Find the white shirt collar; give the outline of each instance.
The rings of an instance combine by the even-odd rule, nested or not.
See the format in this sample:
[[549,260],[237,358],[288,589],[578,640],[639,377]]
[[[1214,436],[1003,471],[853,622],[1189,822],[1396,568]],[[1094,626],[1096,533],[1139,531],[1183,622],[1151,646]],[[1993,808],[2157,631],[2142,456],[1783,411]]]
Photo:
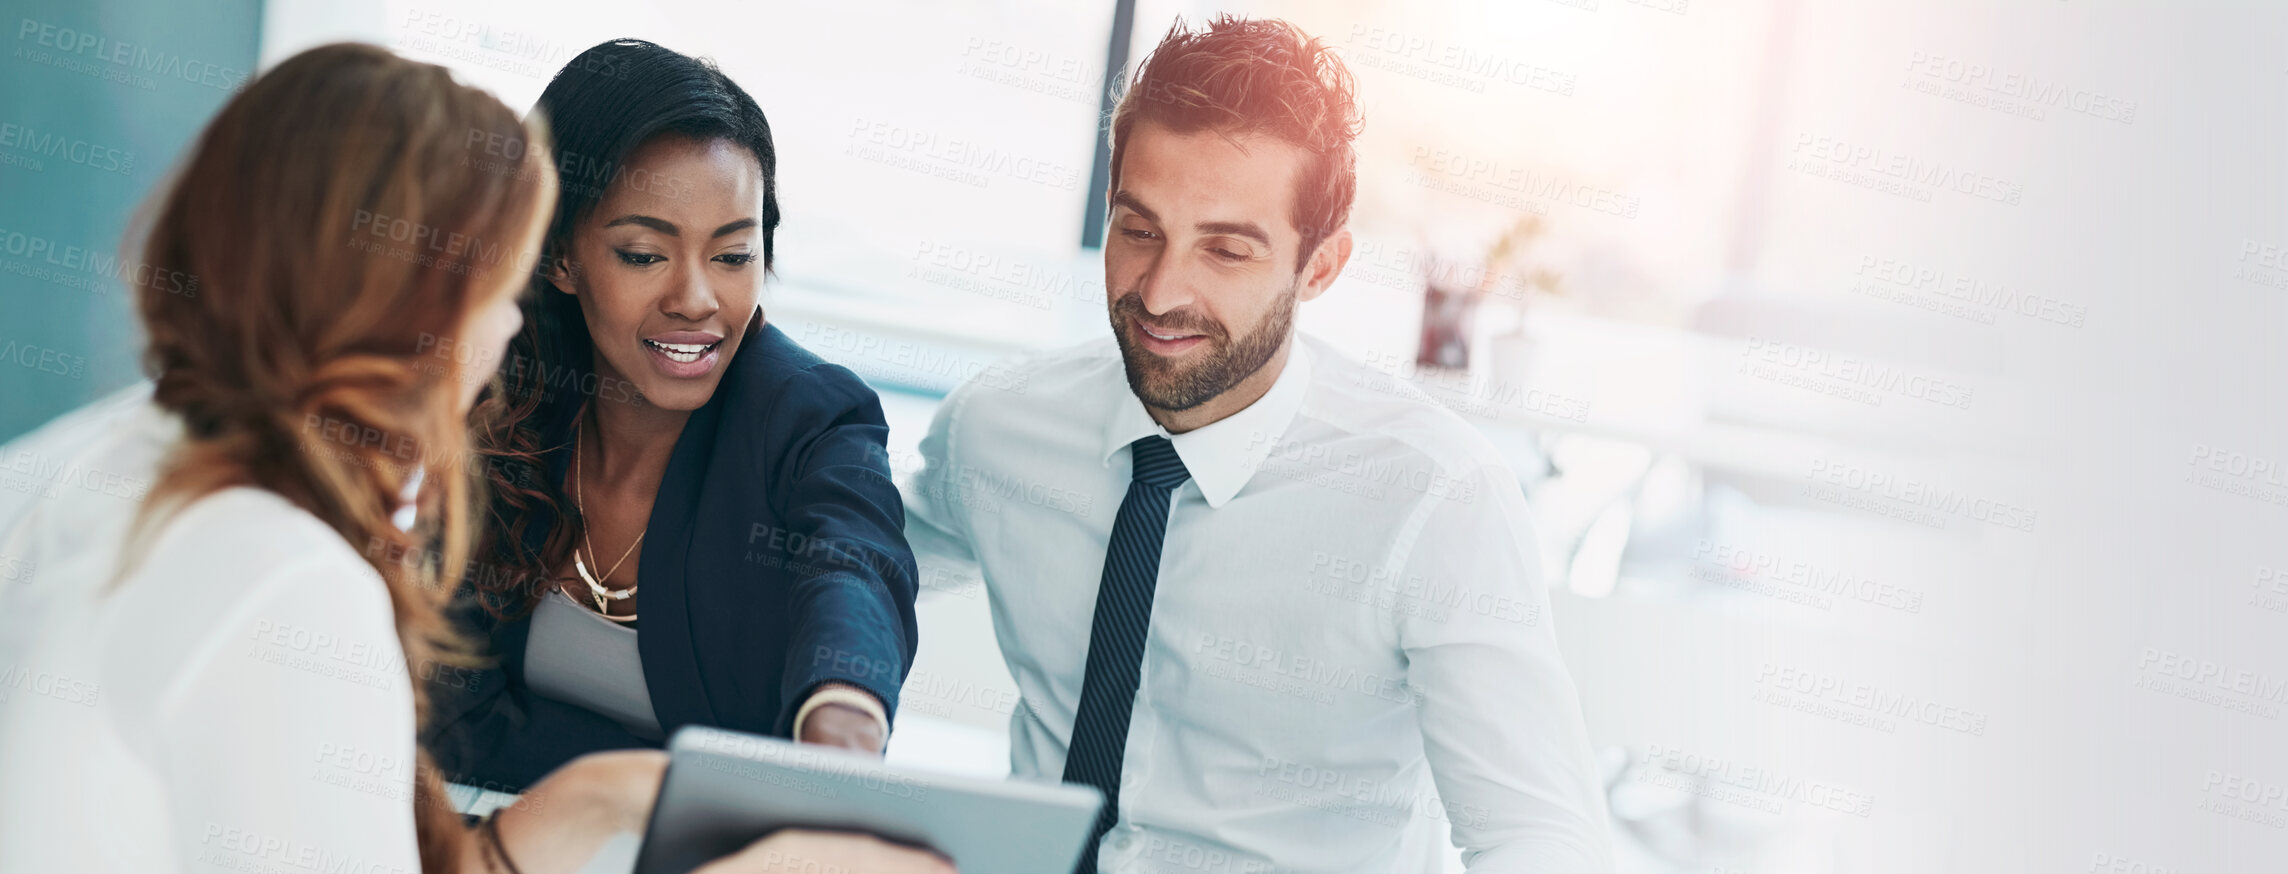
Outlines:
[[1220,508],[1242,489],[1282,437],[1302,405],[1308,390],[1312,365],[1310,349],[1300,332],[1292,336],[1284,368],[1264,395],[1245,408],[1217,422],[1180,434],[1168,434],[1127,387],[1124,370],[1115,370],[1122,395],[1106,425],[1102,462],[1109,467],[1112,457],[1135,440],[1155,434],[1168,437],[1211,508]]

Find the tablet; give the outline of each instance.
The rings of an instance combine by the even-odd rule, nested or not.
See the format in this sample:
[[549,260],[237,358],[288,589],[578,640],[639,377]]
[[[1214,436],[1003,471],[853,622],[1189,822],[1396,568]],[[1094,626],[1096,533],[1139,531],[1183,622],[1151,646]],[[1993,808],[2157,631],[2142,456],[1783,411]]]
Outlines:
[[867,832],[895,842],[928,847],[951,859],[961,871],[989,874],[1072,874],[1103,799],[1095,787],[959,777],[889,766],[879,759],[851,751],[705,727],[688,726],[677,731],[669,743],[670,764],[636,861],[635,874],[680,874],[737,851],[770,832],[786,827]]

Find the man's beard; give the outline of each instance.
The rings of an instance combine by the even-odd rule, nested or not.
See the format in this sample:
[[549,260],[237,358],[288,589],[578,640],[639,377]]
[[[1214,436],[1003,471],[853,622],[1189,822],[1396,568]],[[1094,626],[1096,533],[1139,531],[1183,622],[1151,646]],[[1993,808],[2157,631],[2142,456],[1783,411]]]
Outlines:
[[[1276,354],[1290,333],[1297,296],[1298,278],[1250,332],[1234,342],[1220,324],[1171,313],[1169,317],[1151,318],[1146,314],[1139,292],[1128,292],[1114,302],[1110,310],[1114,336],[1121,351],[1128,382],[1134,394],[1148,407],[1169,411],[1185,411],[1212,400],[1262,368]],[[1134,343],[1128,333],[1134,329],[1132,319],[1141,319],[1164,327],[1201,335],[1208,352],[1203,360],[1184,368]]]

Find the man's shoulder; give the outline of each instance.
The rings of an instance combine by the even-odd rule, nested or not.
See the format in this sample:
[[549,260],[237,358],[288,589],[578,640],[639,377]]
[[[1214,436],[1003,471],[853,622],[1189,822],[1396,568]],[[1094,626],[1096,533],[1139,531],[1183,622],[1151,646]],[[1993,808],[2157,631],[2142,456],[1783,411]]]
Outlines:
[[1119,354],[1110,337],[1004,359],[963,382],[942,403],[931,428],[943,438],[941,461],[964,469],[1036,477],[1060,462],[1091,457],[1119,403],[1133,403]]
[[1313,376],[1302,414],[1336,431],[1343,439],[1362,441],[1393,457],[1418,463],[1435,471],[1455,475],[1481,470],[1508,470],[1501,453],[1485,434],[1463,417],[1439,403],[1402,376],[1383,369],[1378,362],[1360,361],[1319,340],[1297,336],[1311,349]]

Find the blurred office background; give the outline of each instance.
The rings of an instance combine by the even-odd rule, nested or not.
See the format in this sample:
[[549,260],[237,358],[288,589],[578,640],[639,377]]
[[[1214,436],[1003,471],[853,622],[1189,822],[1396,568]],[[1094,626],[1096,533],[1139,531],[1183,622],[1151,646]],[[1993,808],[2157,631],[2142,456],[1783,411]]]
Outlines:
[[[1174,21],[1226,12],[1287,18],[1339,48],[1357,77],[1363,114],[1354,259],[1333,291],[1300,311],[1301,328],[1441,400],[1498,441],[1535,506],[1555,622],[1603,758],[1623,872],[2249,871],[2288,859],[2288,757],[2279,741],[2288,694],[2288,236],[2288,72],[2275,49],[2288,13],[2086,2],[1830,4],[1791,0],[1529,0],[1369,2],[457,2],[5,2],[12,43],[0,105],[0,392],[0,440],[138,377],[132,312],[113,260],[128,221],[238,77],[323,41],[362,39],[440,64],[526,108],[565,61],[601,39],[634,35],[719,61],[769,112],[780,149],[785,223],[765,311],[801,343],[860,372],[883,393],[901,473],[942,394],[1001,359],[1105,333],[1092,185],[1107,64],[1141,56]],[[1013,692],[976,581],[926,568],[923,653],[909,685],[891,757],[961,772],[1002,773]],[[52,45],[59,29],[147,47],[187,63],[143,69]]]

